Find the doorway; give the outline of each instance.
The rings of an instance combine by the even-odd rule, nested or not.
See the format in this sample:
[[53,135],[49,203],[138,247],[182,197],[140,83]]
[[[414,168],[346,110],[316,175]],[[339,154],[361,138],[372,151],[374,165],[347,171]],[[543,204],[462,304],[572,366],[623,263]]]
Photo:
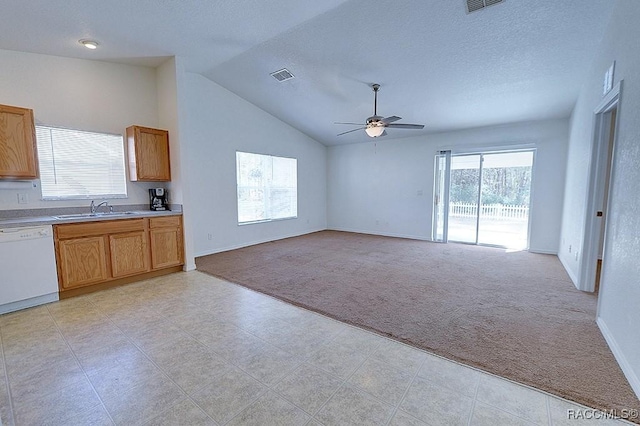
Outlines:
[[[440,152],[436,158],[436,215],[439,219],[435,224],[434,233],[436,241],[449,241],[503,247],[514,249],[524,249],[528,248],[529,210],[534,150],[522,150],[450,155],[450,162],[444,161],[445,156]],[[441,170],[448,165],[446,171]]]
[[613,174],[613,169],[616,133],[619,113],[619,103],[622,87],[621,80],[605,97],[594,112],[594,136],[590,169],[589,186],[583,242],[583,251],[581,259],[580,274],[577,287],[582,291],[593,292],[597,291],[601,280],[601,275],[606,269],[606,265],[602,263],[606,249],[605,241],[607,226],[607,218],[610,214],[609,203],[609,190]]
[[607,152],[606,169],[603,182],[604,190],[602,209],[595,214],[601,219],[598,249],[598,258],[596,264],[596,268],[594,284],[594,290],[597,294],[599,290],[600,278],[602,270],[602,264],[604,253],[604,244],[608,205],[610,183],[611,179],[613,152],[615,137],[617,117],[617,104],[613,109],[605,113],[608,116],[606,121],[609,123],[609,128],[606,134],[608,138],[606,142],[607,148]]

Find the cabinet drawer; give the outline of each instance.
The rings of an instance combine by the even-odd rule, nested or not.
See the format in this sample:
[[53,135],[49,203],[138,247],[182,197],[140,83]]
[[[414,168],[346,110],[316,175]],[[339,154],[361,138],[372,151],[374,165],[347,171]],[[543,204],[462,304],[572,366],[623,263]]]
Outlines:
[[151,229],[163,227],[179,227],[181,224],[181,216],[164,216],[162,217],[150,218],[150,227]]
[[54,225],[55,234],[58,239],[76,238],[81,237],[128,232],[141,231],[145,230],[145,218],[138,219],[114,220],[105,221],[86,222],[70,224]]

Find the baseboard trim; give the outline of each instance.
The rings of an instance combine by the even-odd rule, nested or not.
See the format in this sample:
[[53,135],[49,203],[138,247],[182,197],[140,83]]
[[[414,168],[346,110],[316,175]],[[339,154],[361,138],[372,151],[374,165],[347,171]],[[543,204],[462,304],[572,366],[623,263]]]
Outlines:
[[532,253],[540,254],[557,255],[558,255],[558,251],[556,250],[545,250],[541,249],[529,248],[528,251]]
[[193,262],[189,262],[184,265],[183,266],[183,271],[186,272],[191,271],[196,269],[195,261]]
[[410,239],[426,241],[431,241],[431,239],[427,237],[417,235],[409,234],[390,233],[384,232],[373,232],[369,230],[356,229],[350,228],[335,227],[331,227],[327,230],[346,232],[358,233],[362,234],[383,236],[390,237]]
[[578,279],[567,265],[562,257],[558,255],[558,258],[563,266],[566,272],[573,283],[575,287],[579,289],[578,284]]
[[636,395],[640,400],[640,379],[633,370],[617,343],[615,339],[602,318],[598,317],[596,321],[599,328],[620,367],[622,368],[623,373],[629,382],[633,391],[634,391]]
[[34,297],[27,299],[14,302],[7,303],[0,306],[0,314],[4,314],[28,308],[37,306],[48,303],[54,302],[59,300],[58,292],[51,293]]
[[235,245],[227,246],[221,248],[195,253],[195,258],[224,252],[228,251],[242,248],[265,243],[309,234],[322,231],[328,229],[324,228],[317,228],[319,229],[308,230],[298,233],[287,234],[276,238],[268,238],[259,240],[255,240],[248,242]]

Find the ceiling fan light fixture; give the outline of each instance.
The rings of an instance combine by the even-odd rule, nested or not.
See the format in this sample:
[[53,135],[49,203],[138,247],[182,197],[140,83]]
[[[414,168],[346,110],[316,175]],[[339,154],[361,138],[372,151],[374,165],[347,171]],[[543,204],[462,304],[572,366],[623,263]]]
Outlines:
[[[374,92],[374,108],[373,115],[367,118],[364,127],[361,127],[337,134],[338,136],[362,130],[364,129],[366,133],[369,137],[374,138],[386,135],[385,129],[388,127],[390,128],[407,129],[423,129],[425,125],[417,124],[399,124],[395,122],[402,119],[396,115],[385,117],[377,115],[377,95],[380,88],[380,84],[372,84],[371,86]],[[334,124],[341,124],[358,125],[358,123],[349,123],[337,122]],[[491,1],[489,0],[480,0],[483,1]]]
[[380,126],[372,124],[373,125],[366,126],[365,131],[369,137],[379,137],[384,131],[384,126]]
[[89,49],[94,50],[99,46],[99,43],[97,41],[93,40],[86,39],[82,39],[78,41],[80,44]]

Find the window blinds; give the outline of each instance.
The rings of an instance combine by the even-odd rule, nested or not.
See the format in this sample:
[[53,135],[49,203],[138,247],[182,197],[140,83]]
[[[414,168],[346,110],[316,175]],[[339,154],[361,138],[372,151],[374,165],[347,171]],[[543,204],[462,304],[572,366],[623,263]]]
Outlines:
[[297,160],[293,158],[288,158],[242,152],[236,152],[237,166],[237,184],[238,220],[240,224],[297,217]]
[[40,175],[43,199],[82,199],[105,198],[123,198],[127,195],[123,137],[119,135],[96,133],[67,129],[41,126],[36,126],[36,133],[40,171]]

